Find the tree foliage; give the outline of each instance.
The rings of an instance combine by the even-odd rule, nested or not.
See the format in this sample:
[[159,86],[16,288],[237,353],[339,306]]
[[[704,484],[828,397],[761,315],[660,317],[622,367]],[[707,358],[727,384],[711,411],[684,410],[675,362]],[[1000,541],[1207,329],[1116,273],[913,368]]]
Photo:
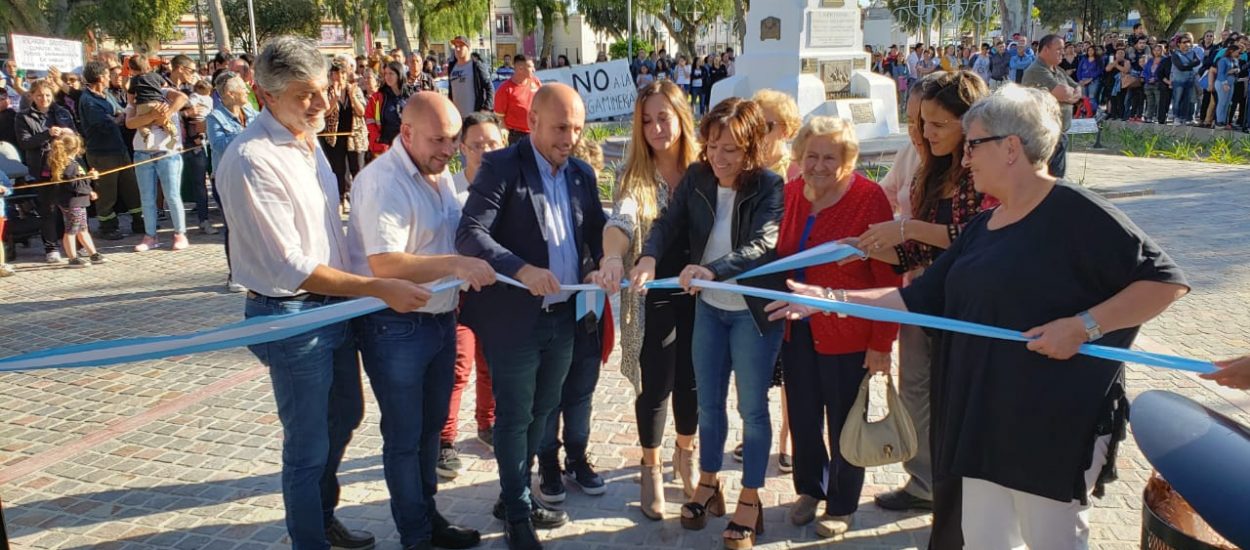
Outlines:
[[598,32],[606,33],[619,40],[625,39],[629,32],[629,16],[626,2],[618,0],[578,0],[577,7],[589,27]]
[[407,0],[410,4],[410,15],[417,28],[418,49],[422,52],[428,51],[432,39],[449,39],[457,35],[472,36],[480,32],[489,16],[489,0]]
[[71,26],[69,31],[72,35],[83,36],[88,29],[107,36],[120,43],[127,43],[153,51],[158,48],[161,40],[171,38],[178,20],[193,7],[191,0],[97,0],[93,2],[75,2],[70,6]]
[[543,34],[543,38],[540,54],[540,58],[551,58],[554,47],[554,33],[555,25],[557,18],[567,27],[569,3],[565,0],[512,0],[513,13],[518,25],[525,34],[536,30],[541,23]]
[[323,6],[327,14],[341,22],[348,34],[353,37],[363,37],[366,26],[375,32],[386,28],[388,24],[387,7],[385,0],[323,0]]
[[642,12],[651,14],[664,25],[671,37],[677,42],[681,53],[693,57],[695,50],[695,43],[701,31],[715,23],[718,17],[729,19],[733,15],[734,4],[732,0],[636,0],[636,4]]
[[1210,11],[1218,14],[1227,15],[1232,6],[1231,0],[1134,0],[1133,5],[1141,14],[1142,20],[1149,32],[1161,38],[1170,37],[1179,32],[1185,21],[1195,14],[1204,13]]
[[[252,0],[255,19],[256,33],[255,41],[258,45],[275,36],[290,34],[319,39],[321,31],[321,8],[315,0]],[[225,0],[223,7],[228,24],[244,41],[246,50],[251,47],[252,40],[249,21],[248,0]]]
[[[609,59],[628,59],[630,50],[628,41],[624,39],[619,39],[609,46]],[[637,37],[633,38],[633,51],[636,55],[638,52],[649,53],[652,48],[651,44]]]

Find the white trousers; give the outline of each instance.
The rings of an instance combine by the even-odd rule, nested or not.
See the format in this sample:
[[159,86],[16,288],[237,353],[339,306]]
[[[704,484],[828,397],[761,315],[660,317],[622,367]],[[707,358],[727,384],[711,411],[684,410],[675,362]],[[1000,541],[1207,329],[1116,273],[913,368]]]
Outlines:
[[[985,480],[964,477],[962,481],[962,529],[966,550],[1087,550],[1089,537],[1088,515],[1090,506],[1081,504],[1079,500],[1063,502],[1007,488]],[[1084,475],[1087,488],[1091,493],[1098,475],[1105,463],[1111,436],[1106,434],[1096,440],[1092,464]]]

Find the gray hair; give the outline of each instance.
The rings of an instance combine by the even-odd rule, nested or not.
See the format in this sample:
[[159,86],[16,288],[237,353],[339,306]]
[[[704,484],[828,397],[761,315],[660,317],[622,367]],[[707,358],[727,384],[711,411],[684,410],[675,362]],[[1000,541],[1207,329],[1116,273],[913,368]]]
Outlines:
[[965,136],[974,123],[980,123],[991,136],[1016,136],[1022,141],[1024,154],[1031,164],[1039,166],[1045,163],[1053,153],[1062,131],[1062,115],[1057,101],[1048,91],[1008,84],[995,93],[976,102],[962,117],[962,124]]
[[336,62],[341,63],[343,67],[349,70],[354,71],[356,68],[356,64],[354,58],[347,54],[341,53],[334,56],[333,60]]
[[214,87],[219,95],[224,95],[228,92],[239,89],[247,90],[247,85],[239,74],[229,70],[225,70],[220,72],[214,80]]
[[254,80],[257,84],[268,93],[281,94],[291,82],[324,79],[328,69],[326,59],[320,52],[314,42],[308,39],[287,35],[274,38],[266,43],[256,61]]

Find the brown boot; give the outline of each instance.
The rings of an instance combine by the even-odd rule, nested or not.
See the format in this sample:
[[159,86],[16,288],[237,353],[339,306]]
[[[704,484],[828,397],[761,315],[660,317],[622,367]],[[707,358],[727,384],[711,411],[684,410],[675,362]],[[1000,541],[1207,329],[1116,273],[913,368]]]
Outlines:
[[652,465],[640,465],[641,483],[640,507],[643,515],[653,520],[662,520],[665,503],[665,499],[663,487],[662,466],[658,464]]
[[672,458],[673,466],[676,476],[681,480],[683,487],[683,491],[687,499],[692,498],[695,492],[696,486],[698,479],[698,471],[695,467],[695,453],[694,449],[687,450],[683,449],[679,446],[675,446],[675,451]]

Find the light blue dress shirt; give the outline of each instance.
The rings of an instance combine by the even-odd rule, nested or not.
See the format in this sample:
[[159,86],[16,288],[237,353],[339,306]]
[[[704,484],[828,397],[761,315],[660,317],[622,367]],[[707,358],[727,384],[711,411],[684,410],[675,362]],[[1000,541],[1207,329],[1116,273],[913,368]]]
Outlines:
[[[566,175],[568,165],[567,161],[553,172],[553,167],[531,143],[537,166],[543,185],[543,194],[547,204],[542,208],[546,218],[540,221],[547,246],[549,261],[549,269],[557,278],[561,284],[568,285],[579,283],[579,257],[573,233],[572,212]],[[573,294],[570,290],[544,297],[543,307],[567,301]]]

